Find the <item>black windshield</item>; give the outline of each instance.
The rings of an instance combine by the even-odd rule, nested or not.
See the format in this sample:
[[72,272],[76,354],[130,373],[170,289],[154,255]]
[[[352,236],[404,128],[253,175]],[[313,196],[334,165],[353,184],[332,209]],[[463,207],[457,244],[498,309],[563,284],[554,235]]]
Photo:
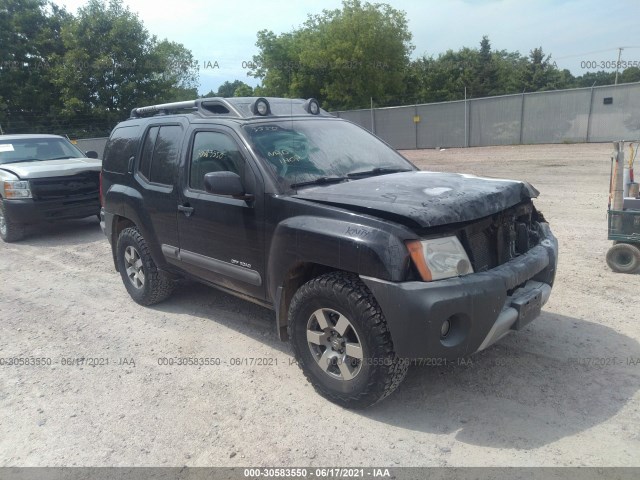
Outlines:
[[[355,172],[376,171],[378,175],[386,171],[415,170],[414,166],[394,150],[358,126],[342,121],[313,119],[309,120],[279,121],[248,126],[244,127],[255,149],[272,169],[275,176],[288,186],[309,184],[319,178],[341,178]],[[352,179],[358,179],[356,174]]]

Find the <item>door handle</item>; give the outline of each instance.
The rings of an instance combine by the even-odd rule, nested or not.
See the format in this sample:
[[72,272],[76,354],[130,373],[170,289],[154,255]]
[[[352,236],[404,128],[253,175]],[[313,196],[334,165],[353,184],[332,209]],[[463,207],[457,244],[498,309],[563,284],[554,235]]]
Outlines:
[[187,205],[178,205],[178,211],[183,212],[188,218],[194,212],[194,208]]

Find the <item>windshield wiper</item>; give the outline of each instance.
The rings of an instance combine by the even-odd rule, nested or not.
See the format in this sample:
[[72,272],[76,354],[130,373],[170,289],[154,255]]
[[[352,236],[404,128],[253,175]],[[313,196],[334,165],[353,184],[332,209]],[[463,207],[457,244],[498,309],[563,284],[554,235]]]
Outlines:
[[411,169],[391,167],[377,167],[370,170],[348,173],[347,177],[351,178],[356,177],[363,177],[368,176],[381,175],[395,173],[412,171]]
[[79,157],[64,156],[60,156],[62,157],[57,157],[48,159],[46,160],[51,160],[66,159],[77,158]]
[[312,180],[294,183],[289,186],[292,188],[305,186],[312,185],[320,185],[324,184],[337,183],[349,180],[350,179],[346,177],[334,176],[323,176]]

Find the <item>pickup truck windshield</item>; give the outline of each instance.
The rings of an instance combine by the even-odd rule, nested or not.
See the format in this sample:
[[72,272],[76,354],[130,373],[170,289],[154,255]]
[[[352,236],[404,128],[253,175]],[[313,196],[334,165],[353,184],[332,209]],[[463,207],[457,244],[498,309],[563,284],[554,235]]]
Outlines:
[[34,162],[46,160],[74,158],[82,158],[86,156],[83,153],[69,142],[62,138],[25,138],[21,139],[8,139],[0,140],[0,164],[16,163],[21,162]]
[[[361,128],[346,122],[327,120],[290,120],[286,121],[249,125],[244,127],[256,151],[272,169],[276,177],[288,186],[317,184],[316,179],[332,177],[350,179],[363,178],[368,171],[373,175],[409,170],[416,170],[414,166],[394,150]],[[355,176],[348,176],[354,173],[360,173]]]

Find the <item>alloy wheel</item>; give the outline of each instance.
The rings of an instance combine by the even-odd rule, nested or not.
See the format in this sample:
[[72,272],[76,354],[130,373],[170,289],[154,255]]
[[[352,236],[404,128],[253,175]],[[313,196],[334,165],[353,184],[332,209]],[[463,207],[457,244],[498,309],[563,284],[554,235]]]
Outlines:
[[137,250],[132,246],[127,246],[124,253],[124,257],[127,276],[134,287],[139,289],[144,287],[145,277],[142,260]]
[[363,360],[363,349],[359,338],[353,326],[346,316],[334,310],[326,308],[321,308],[312,313],[308,321],[306,334],[309,348],[316,362],[325,373],[335,379],[346,381],[354,379],[360,372]]

